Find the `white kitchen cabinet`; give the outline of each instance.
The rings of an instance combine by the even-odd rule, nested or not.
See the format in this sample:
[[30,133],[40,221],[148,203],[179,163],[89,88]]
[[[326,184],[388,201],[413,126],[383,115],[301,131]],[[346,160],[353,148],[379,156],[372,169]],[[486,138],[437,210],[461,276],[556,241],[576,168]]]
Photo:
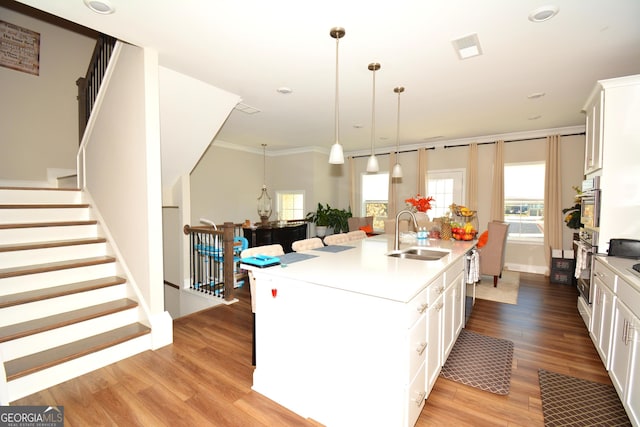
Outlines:
[[463,289],[464,281],[463,260],[453,265],[445,273],[445,288],[443,301],[444,305],[443,312],[442,361],[446,360],[451,350],[462,327],[464,312],[464,301],[460,298],[466,290],[466,285]]
[[602,119],[604,96],[604,92],[599,86],[592,95],[584,109],[586,116],[585,158],[584,163],[584,170],[585,176],[598,170],[602,167],[602,144],[603,140],[602,136],[603,132]]
[[[607,335],[609,338],[610,351],[608,359],[608,367],[602,352],[603,361],[608,369],[613,384],[633,425],[640,426],[640,383],[638,379],[640,374],[640,279],[627,272],[635,261],[628,259],[617,259],[613,257],[596,257],[594,269],[594,284],[601,289],[601,295],[608,295],[612,310],[608,310],[603,302],[597,305],[598,300],[594,301],[594,318],[592,338],[599,352],[607,346]],[[611,330],[607,329],[607,321],[611,321]],[[600,333],[595,332],[600,324]],[[597,306],[600,314],[596,315]],[[597,317],[602,321],[596,322]]]
[[613,332],[614,307],[615,303],[616,278],[615,273],[601,263],[597,262],[594,265],[594,269],[592,282],[594,299],[592,306],[592,316],[590,334],[593,341],[606,369],[609,370],[610,364],[611,340]]
[[586,115],[585,162],[585,175],[589,178],[600,176],[601,202],[598,252],[607,253],[610,238],[625,238],[636,239],[640,234],[640,221],[633,220],[640,217],[640,203],[638,203],[638,188],[633,178],[639,175],[640,144],[640,90],[640,74],[598,81],[584,107]]
[[427,312],[427,341],[428,345],[427,349],[426,366],[426,390],[428,395],[432,389],[443,365],[442,355],[443,317],[444,300],[442,295],[431,303]]

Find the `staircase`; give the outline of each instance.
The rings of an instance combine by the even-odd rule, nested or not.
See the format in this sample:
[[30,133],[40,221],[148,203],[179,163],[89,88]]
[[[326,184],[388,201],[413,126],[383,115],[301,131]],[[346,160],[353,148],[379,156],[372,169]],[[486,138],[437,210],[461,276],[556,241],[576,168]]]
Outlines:
[[90,206],[82,202],[82,191],[72,189],[0,188],[0,356],[2,360],[4,383],[0,382],[0,404],[5,404],[151,348],[150,328],[139,322],[145,317],[143,311],[131,297],[134,293],[127,289],[127,283],[106,239],[101,234],[100,225],[92,218]]

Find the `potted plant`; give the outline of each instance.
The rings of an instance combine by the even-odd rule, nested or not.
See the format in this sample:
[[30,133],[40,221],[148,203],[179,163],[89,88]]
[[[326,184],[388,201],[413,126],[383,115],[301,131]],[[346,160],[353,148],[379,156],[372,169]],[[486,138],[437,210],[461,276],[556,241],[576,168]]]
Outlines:
[[305,219],[309,222],[316,224],[316,235],[323,238],[326,234],[327,229],[330,225],[330,218],[329,214],[331,210],[330,206],[327,204],[325,208],[321,203],[318,203],[317,210],[307,213]]
[[581,225],[581,201],[580,196],[582,193],[580,189],[576,186],[571,187],[576,191],[576,195],[574,199],[575,204],[571,207],[563,209],[562,211],[565,215],[564,220],[567,226],[572,229],[579,229]]
[[333,228],[334,233],[348,232],[348,218],[353,217],[349,207],[349,210],[333,208],[329,212],[329,226]]

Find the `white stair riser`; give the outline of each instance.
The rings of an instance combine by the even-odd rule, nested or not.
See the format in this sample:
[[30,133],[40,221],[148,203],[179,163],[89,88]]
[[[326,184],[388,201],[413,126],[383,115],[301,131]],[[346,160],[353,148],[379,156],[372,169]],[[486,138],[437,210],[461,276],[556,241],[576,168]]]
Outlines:
[[0,242],[4,244],[34,243],[52,241],[94,237],[99,236],[98,231],[98,225],[83,225],[63,226],[41,227],[18,228],[12,229],[0,229]]
[[0,252],[0,267],[7,268],[18,267],[63,261],[81,259],[106,255],[112,255],[107,252],[107,247],[106,243],[96,243],[94,244],[89,244],[66,246],[18,251]]
[[0,224],[16,224],[29,223],[48,222],[71,221],[86,220],[90,219],[90,210],[87,208],[35,208],[33,209],[0,209]]
[[53,348],[95,335],[102,333],[137,322],[139,317],[138,308],[133,308],[128,310],[70,325],[60,328],[25,337],[0,344],[0,350],[2,351],[3,359],[7,361]]
[[6,404],[71,379],[140,353],[151,348],[151,338],[149,334],[95,353],[90,354],[81,358],[75,359],[42,371],[23,377],[17,379],[8,383],[8,395],[9,402],[0,402]]
[[55,203],[60,204],[81,203],[82,197],[82,193],[79,191],[69,191],[49,190],[45,189],[39,190],[14,190],[0,189],[0,198],[3,204],[32,204]]
[[5,278],[0,280],[0,295],[10,295],[15,293],[26,292],[32,290],[51,287],[118,275],[119,271],[115,262],[109,263],[41,273]]
[[84,308],[91,305],[95,305],[126,297],[126,285],[120,285],[118,286],[99,289],[90,292],[92,298],[88,304],[87,294],[83,293],[74,294],[10,307],[3,308],[0,312],[0,327],[8,326],[17,322],[24,322],[28,321]]

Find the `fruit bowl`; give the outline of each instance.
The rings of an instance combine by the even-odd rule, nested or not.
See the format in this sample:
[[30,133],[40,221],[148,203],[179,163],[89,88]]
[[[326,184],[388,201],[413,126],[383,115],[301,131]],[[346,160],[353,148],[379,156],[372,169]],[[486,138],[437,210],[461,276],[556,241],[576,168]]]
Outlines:
[[475,239],[477,235],[477,230],[473,230],[469,232],[465,232],[464,230],[460,232],[453,232],[452,235],[453,239],[457,240],[466,241],[470,241]]

